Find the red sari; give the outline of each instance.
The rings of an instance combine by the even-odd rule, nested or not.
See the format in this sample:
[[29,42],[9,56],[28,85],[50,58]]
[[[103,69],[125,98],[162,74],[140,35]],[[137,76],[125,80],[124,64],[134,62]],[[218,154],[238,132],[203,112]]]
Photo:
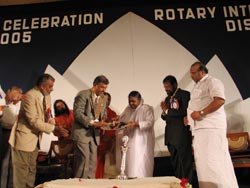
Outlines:
[[[96,174],[96,178],[104,178],[104,172],[105,158],[105,154],[112,149],[113,145],[115,141],[115,130],[113,130],[105,131],[101,129],[100,132],[100,143],[97,149],[97,163]],[[115,112],[108,107],[106,110],[107,110],[107,115],[108,121],[112,122],[111,121],[118,115]]]

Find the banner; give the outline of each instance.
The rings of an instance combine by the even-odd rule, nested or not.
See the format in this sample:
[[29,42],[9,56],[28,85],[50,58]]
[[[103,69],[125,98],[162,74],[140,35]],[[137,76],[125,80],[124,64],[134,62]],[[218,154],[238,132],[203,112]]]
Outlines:
[[250,4],[245,1],[233,1],[216,3],[212,2],[208,3],[160,3],[156,3],[132,4],[134,3],[100,6],[84,6],[84,3],[76,2],[61,2],[41,4],[4,7],[0,7],[0,55],[1,59],[0,84],[5,91],[13,85],[21,86],[25,92],[35,85],[37,76],[45,71],[51,74],[56,78],[55,88],[52,94],[53,99],[64,99],[72,109],[75,94],[79,91],[91,87],[95,77],[100,74],[106,75],[111,80],[107,90],[112,96],[111,106],[119,115],[128,104],[127,97],[130,91],[137,90],[141,93],[146,103],[154,107],[156,120],[155,122],[157,153],[166,150],[163,140],[165,122],[160,119],[161,110],[159,104],[166,96],[162,82],[165,76],[170,74],[176,76],[180,87],[190,91],[193,85],[189,73],[190,65],[198,60],[206,64],[210,74],[222,80],[225,86],[226,94],[226,108],[228,120],[228,132],[250,131],[248,110],[249,112],[250,78],[247,67],[250,56],[248,45],[250,41]]

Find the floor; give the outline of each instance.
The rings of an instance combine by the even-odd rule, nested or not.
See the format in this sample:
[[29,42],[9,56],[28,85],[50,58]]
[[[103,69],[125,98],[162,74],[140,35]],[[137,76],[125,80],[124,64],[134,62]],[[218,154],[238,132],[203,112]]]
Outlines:
[[250,168],[238,168],[240,169],[235,169],[235,172],[237,177],[238,183],[240,188],[249,188],[250,186]]

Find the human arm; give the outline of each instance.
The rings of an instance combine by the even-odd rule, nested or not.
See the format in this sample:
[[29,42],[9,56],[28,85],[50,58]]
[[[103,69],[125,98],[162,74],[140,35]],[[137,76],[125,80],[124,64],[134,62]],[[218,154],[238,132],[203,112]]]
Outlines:
[[162,110],[162,113],[168,114],[167,113],[168,108],[165,101],[161,101],[160,105]]
[[82,92],[78,93],[76,97],[75,96],[73,111],[74,115],[74,119],[77,123],[86,128],[89,128],[89,126],[93,126],[91,124],[91,121],[94,121],[93,113],[91,108],[90,103],[91,98],[89,97],[90,93],[88,93],[85,91],[80,91]]
[[92,126],[96,127],[94,128],[99,128],[104,127],[110,125],[110,123],[109,123],[104,120],[100,121],[94,121],[92,124]]
[[224,85],[223,84],[220,80],[214,78],[210,79],[209,79],[206,85],[207,85],[207,89],[206,90],[208,91],[205,97],[211,99],[207,105],[203,105],[205,106],[191,113],[191,116],[193,120],[201,120],[203,116],[205,116],[216,111],[222,106],[224,105],[225,101]]
[[[169,104],[169,108],[165,114],[164,111],[161,115],[161,118],[166,121],[168,121],[168,119],[175,118],[181,118],[181,119],[187,116],[187,111],[188,103],[190,99],[190,93],[187,91],[179,89],[179,90],[176,95],[173,99],[172,104]],[[170,98],[168,97],[167,96],[166,101],[170,101]],[[167,103],[171,103],[169,102],[164,102]]]
[[[48,134],[52,132],[54,129],[54,125],[49,123],[45,122],[44,118],[44,114],[41,102],[40,96],[40,92],[34,91],[35,90],[32,91],[27,93],[25,98],[23,99],[19,115],[20,115],[20,119],[21,123],[26,124],[27,124],[27,126],[33,130],[40,132],[44,132]],[[49,104],[50,102],[50,97],[47,97],[48,101]]]
[[[61,127],[66,128],[64,129],[68,130],[69,135],[70,134],[73,124],[74,121],[73,110],[69,110],[69,114],[68,115],[64,114],[65,115],[59,115],[54,118],[55,122],[55,125]],[[54,135],[60,137],[66,137],[62,135],[61,135],[57,132],[55,132]]]
[[139,127],[141,131],[142,130],[145,130],[151,128],[154,124],[154,115],[153,108],[151,106],[147,105],[143,105],[139,111],[137,112],[137,116],[135,121],[129,121],[128,123],[128,127]]
[[225,101],[223,98],[218,97],[214,97],[213,101],[206,107],[202,110],[200,111],[196,111],[192,112],[191,116],[193,120],[201,120],[203,116],[204,116],[213,112],[217,110],[223,105],[224,105]]
[[53,132],[53,134],[57,136],[58,135],[59,135],[65,138],[69,136],[69,131],[61,126],[55,126]]

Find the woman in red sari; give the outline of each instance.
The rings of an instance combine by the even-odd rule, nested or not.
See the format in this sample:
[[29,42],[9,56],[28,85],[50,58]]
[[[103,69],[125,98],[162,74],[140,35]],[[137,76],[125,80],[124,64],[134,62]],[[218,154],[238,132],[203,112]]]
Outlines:
[[[96,178],[104,178],[105,156],[108,151],[109,152],[111,152],[115,157],[115,144],[114,146],[115,140],[115,130],[107,130],[101,129],[100,132],[100,143],[97,149],[97,161]],[[107,113],[107,122],[111,122],[115,121],[118,117],[116,113],[109,107],[111,100],[111,96],[109,93],[105,92],[104,94],[107,98],[107,105],[106,109]]]

